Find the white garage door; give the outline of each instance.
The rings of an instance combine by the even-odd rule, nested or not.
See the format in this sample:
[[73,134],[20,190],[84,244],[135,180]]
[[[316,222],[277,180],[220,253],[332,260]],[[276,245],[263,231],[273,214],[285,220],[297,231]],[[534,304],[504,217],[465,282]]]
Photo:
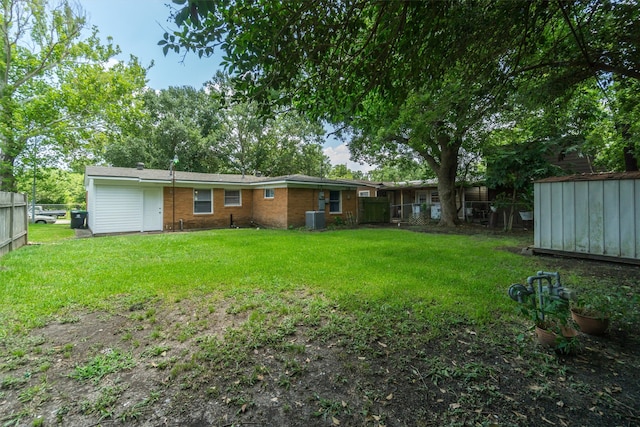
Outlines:
[[95,205],[92,212],[88,213],[95,216],[92,221],[92,233],[112,233],[123,232],[142,231],[143,193],[142,189],[125,187],[109,186],[101,186],[99,185],[95,187]]

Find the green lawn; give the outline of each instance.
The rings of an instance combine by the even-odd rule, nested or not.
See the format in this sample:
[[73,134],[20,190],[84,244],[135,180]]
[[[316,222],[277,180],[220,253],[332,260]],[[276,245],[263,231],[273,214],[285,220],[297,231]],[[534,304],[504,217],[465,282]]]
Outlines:
[[[368,425],[544,425],[570,419],[577,425],[630,425],[637,420],[638,325],[637,285],[640,272],[635,268],[573,262],[553,257],[524,257],[518,249],[530,244],[530,236],[435,234],[395,228],[323,231],[235,229],[74,239],[68,228],[44,226],[32,229],[31,244],[0,258],[0,396],[3,407],[0,425],[72,425],[127,424],[137,420],[160,424],[169,419],[176,425],[193,425],[192,414],[210,413],[209,425]],[[618,288],[626,303],[618,305],[629,317],[615,319],[605,338],[581,336],[575,344],[577,357],[560,356],[534,342],[531,321],[518,315],[521,306],[507,297],[511,283],[521,283],[540,270],[561,272],[563,284],[592,285],[591,291],[604,293]]]
[[28,238],[30,243],[51,243],[75,237],[75,233],[73,229],[70,228],[70,224],[66,223],[44,224],[38,224],[28,223]]
[[[513,310],[514,303],[505,294],[510,283],[520,282],[539,269],[535,259],[523,257],[498,248],[508,246],[522,247],[527,243],[512,237],[463,236],[418,233],[393,229],[361,229],[315,233],[307,232],[245,229],[147,235],[132,235],[86,239],[66,239],[68,230],[49,225],[31,228],[30,240],[50,243],[25,247],[0,259],[0,324],[35,326],[66,307],[81,307],[108,309],[116,297],[124,296],[133,301],[153,297],[181,299],[198,292],[225,294],[252,291],[273,292],[303,290],[330,298],[345,308],[359,309],[371,303],[410,308],[423,316],[437,318],[444,312],[480,322]],[[44,238],[45,230],[60,237]]]

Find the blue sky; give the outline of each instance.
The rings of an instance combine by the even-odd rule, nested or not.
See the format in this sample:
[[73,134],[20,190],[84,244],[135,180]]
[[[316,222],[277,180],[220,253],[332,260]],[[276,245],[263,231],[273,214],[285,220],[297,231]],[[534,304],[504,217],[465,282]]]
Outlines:
[[[118,59],[128,60],[130,55],[137,56],[143,66],[148,67],[153,60],[154,66],[147,72],[148,86],[154,89],[165,89],[171,86],[191,86],[198,89],[219,70],[220,56],[201,58],[192,53],[185,56],[171,52],[165,57],[157,43],[162,37],[165,29],[174,29],[175,25],[168,21],[171,9],[166,4],[172,4],[171,0],[77,0],[87,16],[89,26],[97,26],[103,43],[109,35],[113,38],[113,43],[121,47],[122,53]],[[331,160],[332,164],[346,164],[351,170],[368,170],[368,167],[349,161],[349,152],[346,145],[329,137],[324,146],[324,152]]]

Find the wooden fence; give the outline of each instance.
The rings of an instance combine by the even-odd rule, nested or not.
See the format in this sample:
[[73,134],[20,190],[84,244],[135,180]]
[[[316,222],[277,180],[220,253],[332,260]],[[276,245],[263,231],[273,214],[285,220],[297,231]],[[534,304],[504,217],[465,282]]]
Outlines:
[[12,193],[6,192],[0,192],[0,256],[27,244],[27,232],[28,228],[27,209],[27,198],[25,194]]
[[361,197],[359,200],[359,223],[390,223],[390,208],[389,199],[385,197]]

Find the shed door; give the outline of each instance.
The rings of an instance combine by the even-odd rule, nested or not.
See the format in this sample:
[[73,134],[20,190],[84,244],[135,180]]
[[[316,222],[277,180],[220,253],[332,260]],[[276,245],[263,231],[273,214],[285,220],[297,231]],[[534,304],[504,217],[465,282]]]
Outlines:
[[143,192],[144,201],[143,206],[143,231],[157,231],[162,230],[163,224],[163,208],[162,189],[157,189],[144,189]]

